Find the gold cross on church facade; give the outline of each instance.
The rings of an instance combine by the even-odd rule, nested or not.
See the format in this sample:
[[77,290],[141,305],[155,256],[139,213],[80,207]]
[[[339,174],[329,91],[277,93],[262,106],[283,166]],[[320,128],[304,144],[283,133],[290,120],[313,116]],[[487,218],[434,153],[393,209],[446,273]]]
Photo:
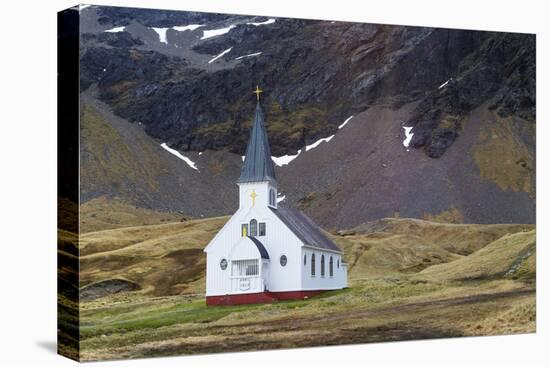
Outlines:
[[259,88],[258,84],[256,88],[256,90],[252,93],[256,94],[257,98],[258,103],[260,98],[260,93],[264,92]]
[[256,205],[255,204],[255,200],[257,196],[257,193],[256,195],[255,190],[254,189],[250,195],[251,199],[252,197],[252,206]]

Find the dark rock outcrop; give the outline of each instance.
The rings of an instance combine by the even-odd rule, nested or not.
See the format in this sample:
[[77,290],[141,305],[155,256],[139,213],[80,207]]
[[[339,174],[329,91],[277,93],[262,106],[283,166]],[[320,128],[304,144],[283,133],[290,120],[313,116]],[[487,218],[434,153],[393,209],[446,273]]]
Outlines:
[[[251,91],[257,83],[264,88],[264,104],[274,155],[291,153],[320,138],[332,134],[345,117],[377,105],[399,106],[417,99],[420,103],[410,125],[416,127],[412,147],[424,149],[428,157],[439,158],[458,137],[464,114],[489,99],[501,114],[514,114],[531,121],[535,119],[534,35],[379,25],[294,19],[280,19],[268,25],[257,26],[250,23],[268,19],[243,16],[101,7],[97,10],[98,23],[120,26],[139,23],[143,27],[171,27],[194,23],[212,29],[235,26],[224,35],[201,40],[200,33],[186,40],[189,47],[173,56],[181,45],[138,39],[129,27],[123,32],[110,34],[100,33],[93,42],[84,42],[86,50],[82,56],[82,89],[97,81],[101,97],[122,117],[146,124],[148,133],[182,150],[222,149],[242,154],[252,112]],[[229,52],[212,63],[192,59],[208,60],[230,48]],[[237,58],[260,52],[261,56]],[[444,88],[437,88],[452,77]]]
[[415,134],[411,142],[413,147],[423,147],[427,155],[433,158],[440,158],[459,135],[465,116],[473,109],[488,100],[492,100],[491,109],[497,109],[501,116],[514,115],[534,123],[535,119],[535,38],[524,35],[501,33],[490,33],[476,49],[457,65],[457,72],[445,86],[431,92],[421,101],[410,123],[414,128]]
[[109,279],[85,286],[80,291],[80,300],[85,301],[89,301],[104,297],[110,295],[123,292],[136,291],[142,288],[138,284],[122,279]]

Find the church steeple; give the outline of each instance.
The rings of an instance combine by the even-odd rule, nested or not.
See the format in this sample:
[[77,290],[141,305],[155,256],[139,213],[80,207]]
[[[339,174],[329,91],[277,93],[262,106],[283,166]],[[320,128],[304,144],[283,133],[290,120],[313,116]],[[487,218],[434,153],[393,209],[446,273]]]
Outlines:
[[241,170],[241,174],[237,182],[239,183],[256,182],[269,181],[275,184],[276,182],[275,172],[266,130],[264,123],[264,118],[262,109],[260,105],[259,94],[262,92],[258,86],[254,92],[257,96],[257,102],[254,120],[249,140],[246,150],[244,162]]

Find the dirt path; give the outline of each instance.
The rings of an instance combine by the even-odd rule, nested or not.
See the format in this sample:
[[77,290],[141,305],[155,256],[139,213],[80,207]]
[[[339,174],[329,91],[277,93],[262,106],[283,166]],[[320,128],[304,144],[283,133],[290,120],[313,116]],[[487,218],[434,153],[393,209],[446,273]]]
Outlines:
[[[437,307],[447,307],[474,304],[514,297],[519,297],[535,293],[535,289],[531,288],[522,288],[516,290],[493,293],[486,293],[460,297],[446,298],[420,302],[410,303],[394,306],[384,307],[368,310],[354,310],[344,313],[331,313],[313,316],[301,317],[296,317],[292,318],[292,323],[308,322],[313,323],[321,321],[326,322],[334,322],[351,319],[375,317],[380,316],[390,316],[393,314],[411,313]],[[257,322],[223,325],[223,328],[233,327],[254,326],[263,326],[274,325],[281,327],[281,320],[274,320],[276,321]]]

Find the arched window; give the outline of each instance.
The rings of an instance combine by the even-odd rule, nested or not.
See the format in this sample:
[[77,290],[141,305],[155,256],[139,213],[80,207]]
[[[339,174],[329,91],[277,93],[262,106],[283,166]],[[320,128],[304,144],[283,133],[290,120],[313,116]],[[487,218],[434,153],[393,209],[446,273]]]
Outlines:
[[315,254],[312,254],[311,259],[311,276],[315,276]]
[[276,198],[275,191],[274,189],[270,189],[270,201],[269,199],[270,205],[275,206],[276,202]]
[[332,277],[333,277],[333,258],[334,257],[330,256],[329,263],[329,276]]
[[257,220],[253,219],[250,222],[250,232],[249,236],[257,236]]
[[307,260],[307,255],[304,254],[304,258],[303,262],[304,266],[306,266]]
[[321,277],[324,277],[325,275],[325,258],[323,254],[321,257],[321,263],[320,261],[321,269]]

